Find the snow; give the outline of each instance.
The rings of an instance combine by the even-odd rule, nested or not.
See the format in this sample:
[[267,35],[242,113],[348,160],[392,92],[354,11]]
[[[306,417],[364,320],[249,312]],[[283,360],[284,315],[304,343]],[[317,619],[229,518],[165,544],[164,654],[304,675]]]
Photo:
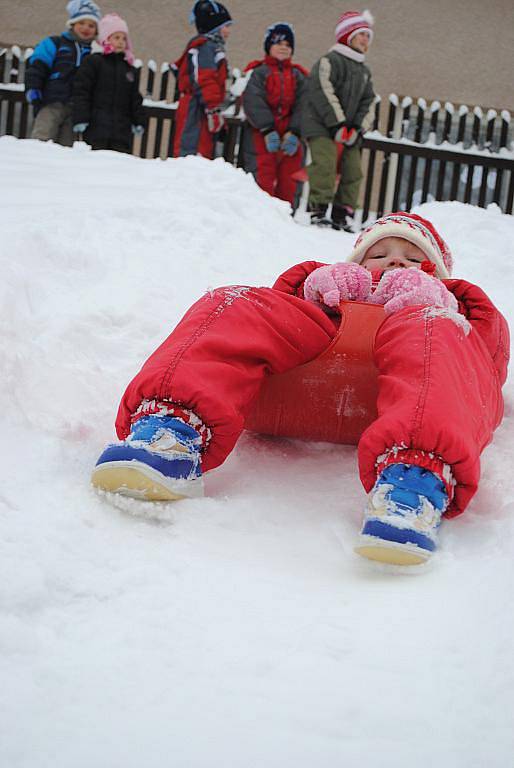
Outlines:
[[[89,473],[104,444],[113,438],[113,423],[119,397],[130,378],[194,300],[212,286],[270,284],[283,269],[306,258],[337,262],[350,252],[353,236],[301,227],[290,219],[288,206],[265,195],[243,171],[195,157],[164,162],[54,145],[0,138],[1,302],[2,477],[0,506],[0,765],[9,768],[136,768],[238,766],[253,768],[386,768],[399,767],[504,768],[513,761],[514,598],[513,386],[506,385],[506,418],[483,457],[482,485],[466,514],[443,525],[441,550],[430,567],[407,575],[361,561],[352,551],[365,498],[357,477],[355,448],[270,439],[246,433],[226,463],[206,477],[207,497],[169,505],[111,504],[90,489]],[[416,210],[434,221],[454,250],[457,275],[480,284],[514,323],[514,219],[493,206],[486,210],[455,203],[429,203]]]

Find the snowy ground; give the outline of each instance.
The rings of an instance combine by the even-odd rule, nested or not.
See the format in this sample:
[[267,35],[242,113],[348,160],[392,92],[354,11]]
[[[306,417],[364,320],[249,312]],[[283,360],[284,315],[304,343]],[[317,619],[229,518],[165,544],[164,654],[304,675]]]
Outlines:
[[[230,460],[206,478],[207,498],[153,508],[154,518],[141,516],[141,505],[117,510],[95,495],[89,485],[89,472],[105,442],[113,438],[113,419],[122,390],[149,352],[163,339],[190,303],[209,287],[227,283],[270,284],[282,269],[304,259],[339,260],[349,252],[354,238],[342,233],[314,231],[291,222],[286,205],[265,196],[241,170],[195,158],[164,162],[89,151],[81,144],[72,150],[5,137],[0,140],[1,321],[2,479],[0,492],[0,768],[211,768],[218,766],[253,768],[429,768],[508,768],[514,748],[514,487],[513,384],[506,384],[506,419],[483,457],[483,482],[467,514],[443,526],[441,551],[430,568],[416,575],[391,573],[360,560],[352,551],[363,505],[354,449],[244,435]],[[457,275],[480,283],[514,324],[514,217],[454,203],[432,203],[419,209],[438,226],[455,251]]]

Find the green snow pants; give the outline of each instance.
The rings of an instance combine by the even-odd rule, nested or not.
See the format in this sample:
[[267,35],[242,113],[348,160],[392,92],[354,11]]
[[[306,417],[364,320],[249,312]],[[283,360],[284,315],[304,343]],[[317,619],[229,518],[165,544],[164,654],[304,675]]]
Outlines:
[[337,189],[335,189],[337,170],[337,147],[335,142],[329,138],[323,137],[316,137],[308,140],[312,161],[307,168],[310,188],[309,197],[309,205],[321,205],[333,203],[340,206],[350,206],[353,210],[357,208],[360,186],[363,176],[361,168],[361,155],[360,146],[344,147],[341,165],[341,176]]

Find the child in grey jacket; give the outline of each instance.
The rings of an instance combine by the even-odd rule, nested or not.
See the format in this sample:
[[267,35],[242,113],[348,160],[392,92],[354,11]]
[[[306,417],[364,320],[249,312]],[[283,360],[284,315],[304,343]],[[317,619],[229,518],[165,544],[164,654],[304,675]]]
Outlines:
[[[357,202],[362,176],[360,155],[361,135],[372,126],[375,96],[369,68],[365,64],[365,56],[373,35],[373,19],[368,11],[360,12],[350,11],[342,14],[335,29],[337,43],[314,64],[307,85],[307,93],[302,125],[303,136],[308,140],[312,161],[308,169],[310,187],[309,204],[312,224],[350,230]],[[337,165],[341,165],[340,179],[336,189]],[[332,204],[331,218],[327,217],[328,206]]]

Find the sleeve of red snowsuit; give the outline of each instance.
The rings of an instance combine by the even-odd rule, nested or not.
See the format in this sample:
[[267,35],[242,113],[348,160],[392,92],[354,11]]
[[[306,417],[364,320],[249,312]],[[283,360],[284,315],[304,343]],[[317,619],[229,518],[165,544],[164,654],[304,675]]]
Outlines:
[[128,435],[132,416],[143,400],[171,401],[195,412],[210,429],[212,437],[202,458],[202,470],[209,470],[221,464],[233,448],[243,428],[247,409],[267,375],[286,371],[316,357],[328,346],[337,328],[319,307],[300,298],[269,288],[253,288],[242,286],[228,286],[208,293],[192,306],[171,334],[150,357],[128,387],[121,401],[116,422],[117,433],[121,440]]
[[[424,307],[410,307],[387,317],[377,332],[374,349],[374,360],[379,372],[378,418],[362,435],[358,448],[360,476],[366,490],[370,491],[376,481],[377,468],[386,460],[420,463],[430,468],[434,454],[450,467],[455,483],[454,495],[446,516],[451,517],[463,512],[477,490],[480,474],[480,457],[504,415],[501,388],[506,379],[510,345],[509,329],[505,319],[482,289],[466,281],[453,279],[442,281],[459,301],[459,313],[468,321],[469,326],[450,317],[447,312]],[[278,278],[274,287],[298,296],[303,295],[303,285],[308,274],[323,264],[316,262],[305,262],[289,269]]]
[[479,487],[481,453],[490,441],[503,416],[502,384],[505,380],[509,346],[509,333],[506,321],[481,289],[462,280],[443,281],[459,300],[461,315],[456,315],[429,307],[410,307],[388,316],[378,330],[374,347],[374,360],[379,372],[378,417],[362,435],[358,448],[360,476],[365,489],[369,491],[374,484],[378,468],[391,461],[420,464],[430,468],[433,455],[439,457],[450,469],[454,484],[454,494],[447,512],[449,517],[462,513]]
[[[463,511],[476,491],[480,474],[480,456],[503,416],[502,386],[508,361],[509,333],[505,320],[482,290],[462,280],[444,281],[460,302],[461,315],[428,307],[409,307],[386,317],[375,337],[374,360],[379,374],[378,417],[363,434],[358,445],[359,469],[363,485],[368,492],[376,480],[377,468],[387,459],[429,465],[435,455],[448,465],[455,483],[454,495],[447,514],[451,517]],[[302,299],[304,279],[322,263],[312,261],[296,265],[279,277],[272,289],[231,286],[208,293],[190,309],[174,331],[152,355],[128,387],[120,405],[116,426],[119,438],[127,437],[132,416],[143,400],[171,401],[194,411],[211,430],[213,435],[201,462],[205,471],[221,464],[232,449],[244,425],[245,414],[266,375],[283,372],[317,357],[329,344],[337,329],[332,320],[317,305]]]
[[326,263],[314,261],[307,261],[298,264],[288,269],[278,277],[273,286],[273,289],[300,297],[304,297],[303,289],[304,283],[309,274],[319,267],[326,266]]
[[219,41],[201,36],[192,40],[184,53],[175,65],[179,95],[179,104],[177,109],[173,156],[183,156],[191,154],[200,154],[208,158],[212,158],[214,146],[214,136],[208,131],[205,111],[220,108],[225,98],[227,74],[227,64],[224,48]]

